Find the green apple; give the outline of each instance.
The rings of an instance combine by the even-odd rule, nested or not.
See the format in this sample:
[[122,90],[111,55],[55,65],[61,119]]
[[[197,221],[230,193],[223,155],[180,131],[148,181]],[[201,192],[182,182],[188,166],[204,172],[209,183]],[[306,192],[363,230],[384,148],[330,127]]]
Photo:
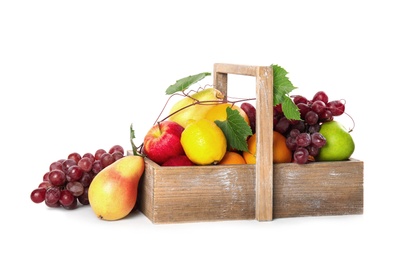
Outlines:
[[321,125],[320,133],[326,138],[326,144],[321,148],[317,157],[315,158],[319,161],[337,161],[346,160],[350,158],[355,149],[355,144],[353,139],[350,134],[342,124],[338,122],[333,120],[333,121],[326,122]]

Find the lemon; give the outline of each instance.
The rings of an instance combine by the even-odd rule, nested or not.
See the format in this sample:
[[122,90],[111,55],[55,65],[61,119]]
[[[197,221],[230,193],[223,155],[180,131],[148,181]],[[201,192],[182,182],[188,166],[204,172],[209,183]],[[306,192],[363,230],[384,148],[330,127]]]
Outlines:
[[225,136],[223,132],[214,122],[204,118],[199,120],[198,120],[191,123],[186,127],[182,133],[181,138],[181,143],[184,150],[188,158],[193,162],[198,165],[205,165],[216,164],[221,161],[225,154],[227,149],[227,142]]

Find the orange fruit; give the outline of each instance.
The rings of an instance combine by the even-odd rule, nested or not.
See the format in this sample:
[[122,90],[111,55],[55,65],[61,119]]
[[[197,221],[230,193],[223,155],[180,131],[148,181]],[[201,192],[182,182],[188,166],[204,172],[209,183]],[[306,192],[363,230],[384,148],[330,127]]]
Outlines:
[[273,131],[273,163],[288,163],[292,161],[292,151],[287,147],[286,142],[286,137],[280,133],[276,131]]
[[[290,163],[292,160],[292,152],[286,145],[286,137],[276,131],[273,131],[273,163]],[[243,156],[247,164],[255,164],[256,162],[256,134],[253,134],[252,136],[248,138],[248,142],[247,140],[249,152],[243,152]]]
[[237,152],[229,151],[227,151],[224,156],[223,158],[218,164],[226,165],[227,164],[246,164],[246,162],[242,155]]
[[224,121],[227,119],[227,115],[226,110],[227,107],[231,107],[233,110],[237,110],[247,123],[250,126],[250,122],[248,117],[244,110],[238,106],[230,103],[222,103],[220,104],[214,105],[213,107],[208,110],[205,116],[205,118],[206,118],[214,122],[215,120]]
[[253,134],[253,135],[249,137],[247,141],[248,147],[249,152],[245,151],[243,152],[243,156],[247,164],[256,164],[256,134]]

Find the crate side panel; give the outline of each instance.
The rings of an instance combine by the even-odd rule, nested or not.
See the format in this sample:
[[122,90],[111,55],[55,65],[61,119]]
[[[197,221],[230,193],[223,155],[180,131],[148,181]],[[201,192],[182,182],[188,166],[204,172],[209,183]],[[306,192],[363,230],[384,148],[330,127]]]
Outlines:
[[178,167],[168,167],[154,174],[154,179],[153,198],[154,202],[152,210],[152,222],[158,223],[196,222],[205,221],[248,219],[255,219],[255,172],[254,167],[243,166],[222,166],[200,167],[202,166],[184,168]]
[[274,218],[288,217],[309,216],[343,215],[352,214],[363,214],[363,162],[354,160],[339,162],[321,162],[303,166],[295,164],[283,165],[275,165],[274,172]]
[[155,165],[145,160],[145,170],[140,180],[139,184],[138,189],[137,208],[147,217],[152,220],[154,214],[153,210],[154,206],[154,199],[153,195],[154,187],[154,179]]

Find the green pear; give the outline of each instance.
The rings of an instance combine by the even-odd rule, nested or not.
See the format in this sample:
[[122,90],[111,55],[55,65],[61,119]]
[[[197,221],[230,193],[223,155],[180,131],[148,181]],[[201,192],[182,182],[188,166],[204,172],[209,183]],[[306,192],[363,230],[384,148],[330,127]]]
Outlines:
[[333,120],[328,122],[323,123],[319,132],[326,138],[326,144],[321,148],[317,157],[315,158],[319,161],[337,161],[346,160],[350,158],[353,153],[355,149],[355,144],[353,139],[351,135],[342,124],[338,122]]

